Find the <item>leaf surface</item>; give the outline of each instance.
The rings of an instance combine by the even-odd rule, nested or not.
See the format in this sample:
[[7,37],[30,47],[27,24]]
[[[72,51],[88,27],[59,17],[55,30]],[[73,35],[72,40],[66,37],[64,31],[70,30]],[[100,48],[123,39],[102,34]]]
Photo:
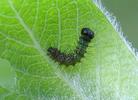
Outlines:
[[[23,0],[2,0],[0,4],[0,57],[9,61],[11,65],[16,73],[16,88],[13,92],[9,92],[3,89],[5,88],[1,85],[0,91],[4,91],[3,97],[4,99],[13,100],[17,99],[18,100],[49,100],[53,99],[60,100],[73,100],[71,99],[80,100],[105,100],[117,100],[121,99],[126,100],[138,100],[138,73],[138,63],[137,59],[125,44],[118,33],[106,17],[98,7],[90,0]],[[74,50],[77,45],[81,30],[84,27],[88,27],[95,32],[95,37],[90,44],[86,51],[87,52],[81,61],[74,66],[67,67],[59,64],[51,59],[47,54],[47,49],[52,46],[58,48],[63,52],[70,53]],[[7,95],[5,95],[6,91]]]

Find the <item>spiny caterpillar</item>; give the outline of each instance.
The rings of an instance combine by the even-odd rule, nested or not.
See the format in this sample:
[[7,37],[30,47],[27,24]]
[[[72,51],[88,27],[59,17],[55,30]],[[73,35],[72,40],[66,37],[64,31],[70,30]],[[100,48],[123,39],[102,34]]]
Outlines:
[[54,60],[60,63],[61,64],[68,66],[70,65],[74,65],[78,62],[80,62],[81,58],[84,57],[84,53],[86,52],[86,47],[87,49],[89,42],[90,44],[91,39],[95,38],[94,37],[94,32],[88,28],[83,28],[81,31],[81,35],[79,39],[78,44],[75,50],[74,49],[74,53],[67,54],[63,52],[62,52],[56,48],[50,47],[49,47],[47,51],[48,51],[48,55]]

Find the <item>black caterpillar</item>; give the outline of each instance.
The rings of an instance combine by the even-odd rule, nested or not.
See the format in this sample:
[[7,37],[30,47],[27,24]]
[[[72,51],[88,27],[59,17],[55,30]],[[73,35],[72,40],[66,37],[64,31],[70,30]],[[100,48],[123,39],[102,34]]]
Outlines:
[[86,52],[86,48],[87,48],[89,43],[94,37],[94,32],[88,28],[83,28],[81,31],[81,35],[79,39],[78,45],[74,51],[74,53],[68,54],[62,52],[56,48],[50,47],[49,47],[47,51],[48,51],[48,55],[54,60],[60,63],[61,64],[63,64],[67,66],[72,65],[74,65],[78,62],[80,62],[81,58],[84,57],[84,53]]

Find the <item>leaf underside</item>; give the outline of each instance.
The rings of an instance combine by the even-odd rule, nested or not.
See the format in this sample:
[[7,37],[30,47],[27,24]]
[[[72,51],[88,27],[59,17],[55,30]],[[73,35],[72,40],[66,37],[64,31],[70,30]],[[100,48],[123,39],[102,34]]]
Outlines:
[[[17,74],[12,76],[16,79],[16,83],[14,89],[8,88],[10,86],[4,87],[0,83],[0,99],[13,100],[52,100],[50,99],[59,100],[73,100],[71,99],[80,100],[138,100],[138,73],[138,63],[136,59],[121,39],[119,35],[115,30],[111,24],[107,19],[91,0],[1,0],[0,5],[0,58],[8,60],[11,66],[16,73]],[[92,41],[87,49],[87,52],[81,61],[74,66],[67,67],[56,62],[51,59],[47,54],[47,48],[52,47],[58,48],[62,51],[68,53],[72,52],[76,47],[80,34],[81,29],[85,27],[92,29],[95,33],[95,37]]]

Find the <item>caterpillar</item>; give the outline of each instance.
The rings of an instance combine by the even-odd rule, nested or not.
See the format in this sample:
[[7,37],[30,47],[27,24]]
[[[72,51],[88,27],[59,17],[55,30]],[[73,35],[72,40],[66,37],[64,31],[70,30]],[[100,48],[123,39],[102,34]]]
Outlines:
[[63,52],[62,52],[56,48],[52,47],[50,47],[47,49],[48,53],[47,53],[51,58],[52,59],[60,63],[61,64],[68,66],[70,65],[74,65],[78,62],[80,62],[81,58],[84,57],[85,52],[86,54],[86,49],[88,46],[88,45],[90,42],[94,37],[94,32],[88,28],[82,28],[81,32],[81,36],[79,38],[78,44],[76,48],[73,53],[67,54]]

